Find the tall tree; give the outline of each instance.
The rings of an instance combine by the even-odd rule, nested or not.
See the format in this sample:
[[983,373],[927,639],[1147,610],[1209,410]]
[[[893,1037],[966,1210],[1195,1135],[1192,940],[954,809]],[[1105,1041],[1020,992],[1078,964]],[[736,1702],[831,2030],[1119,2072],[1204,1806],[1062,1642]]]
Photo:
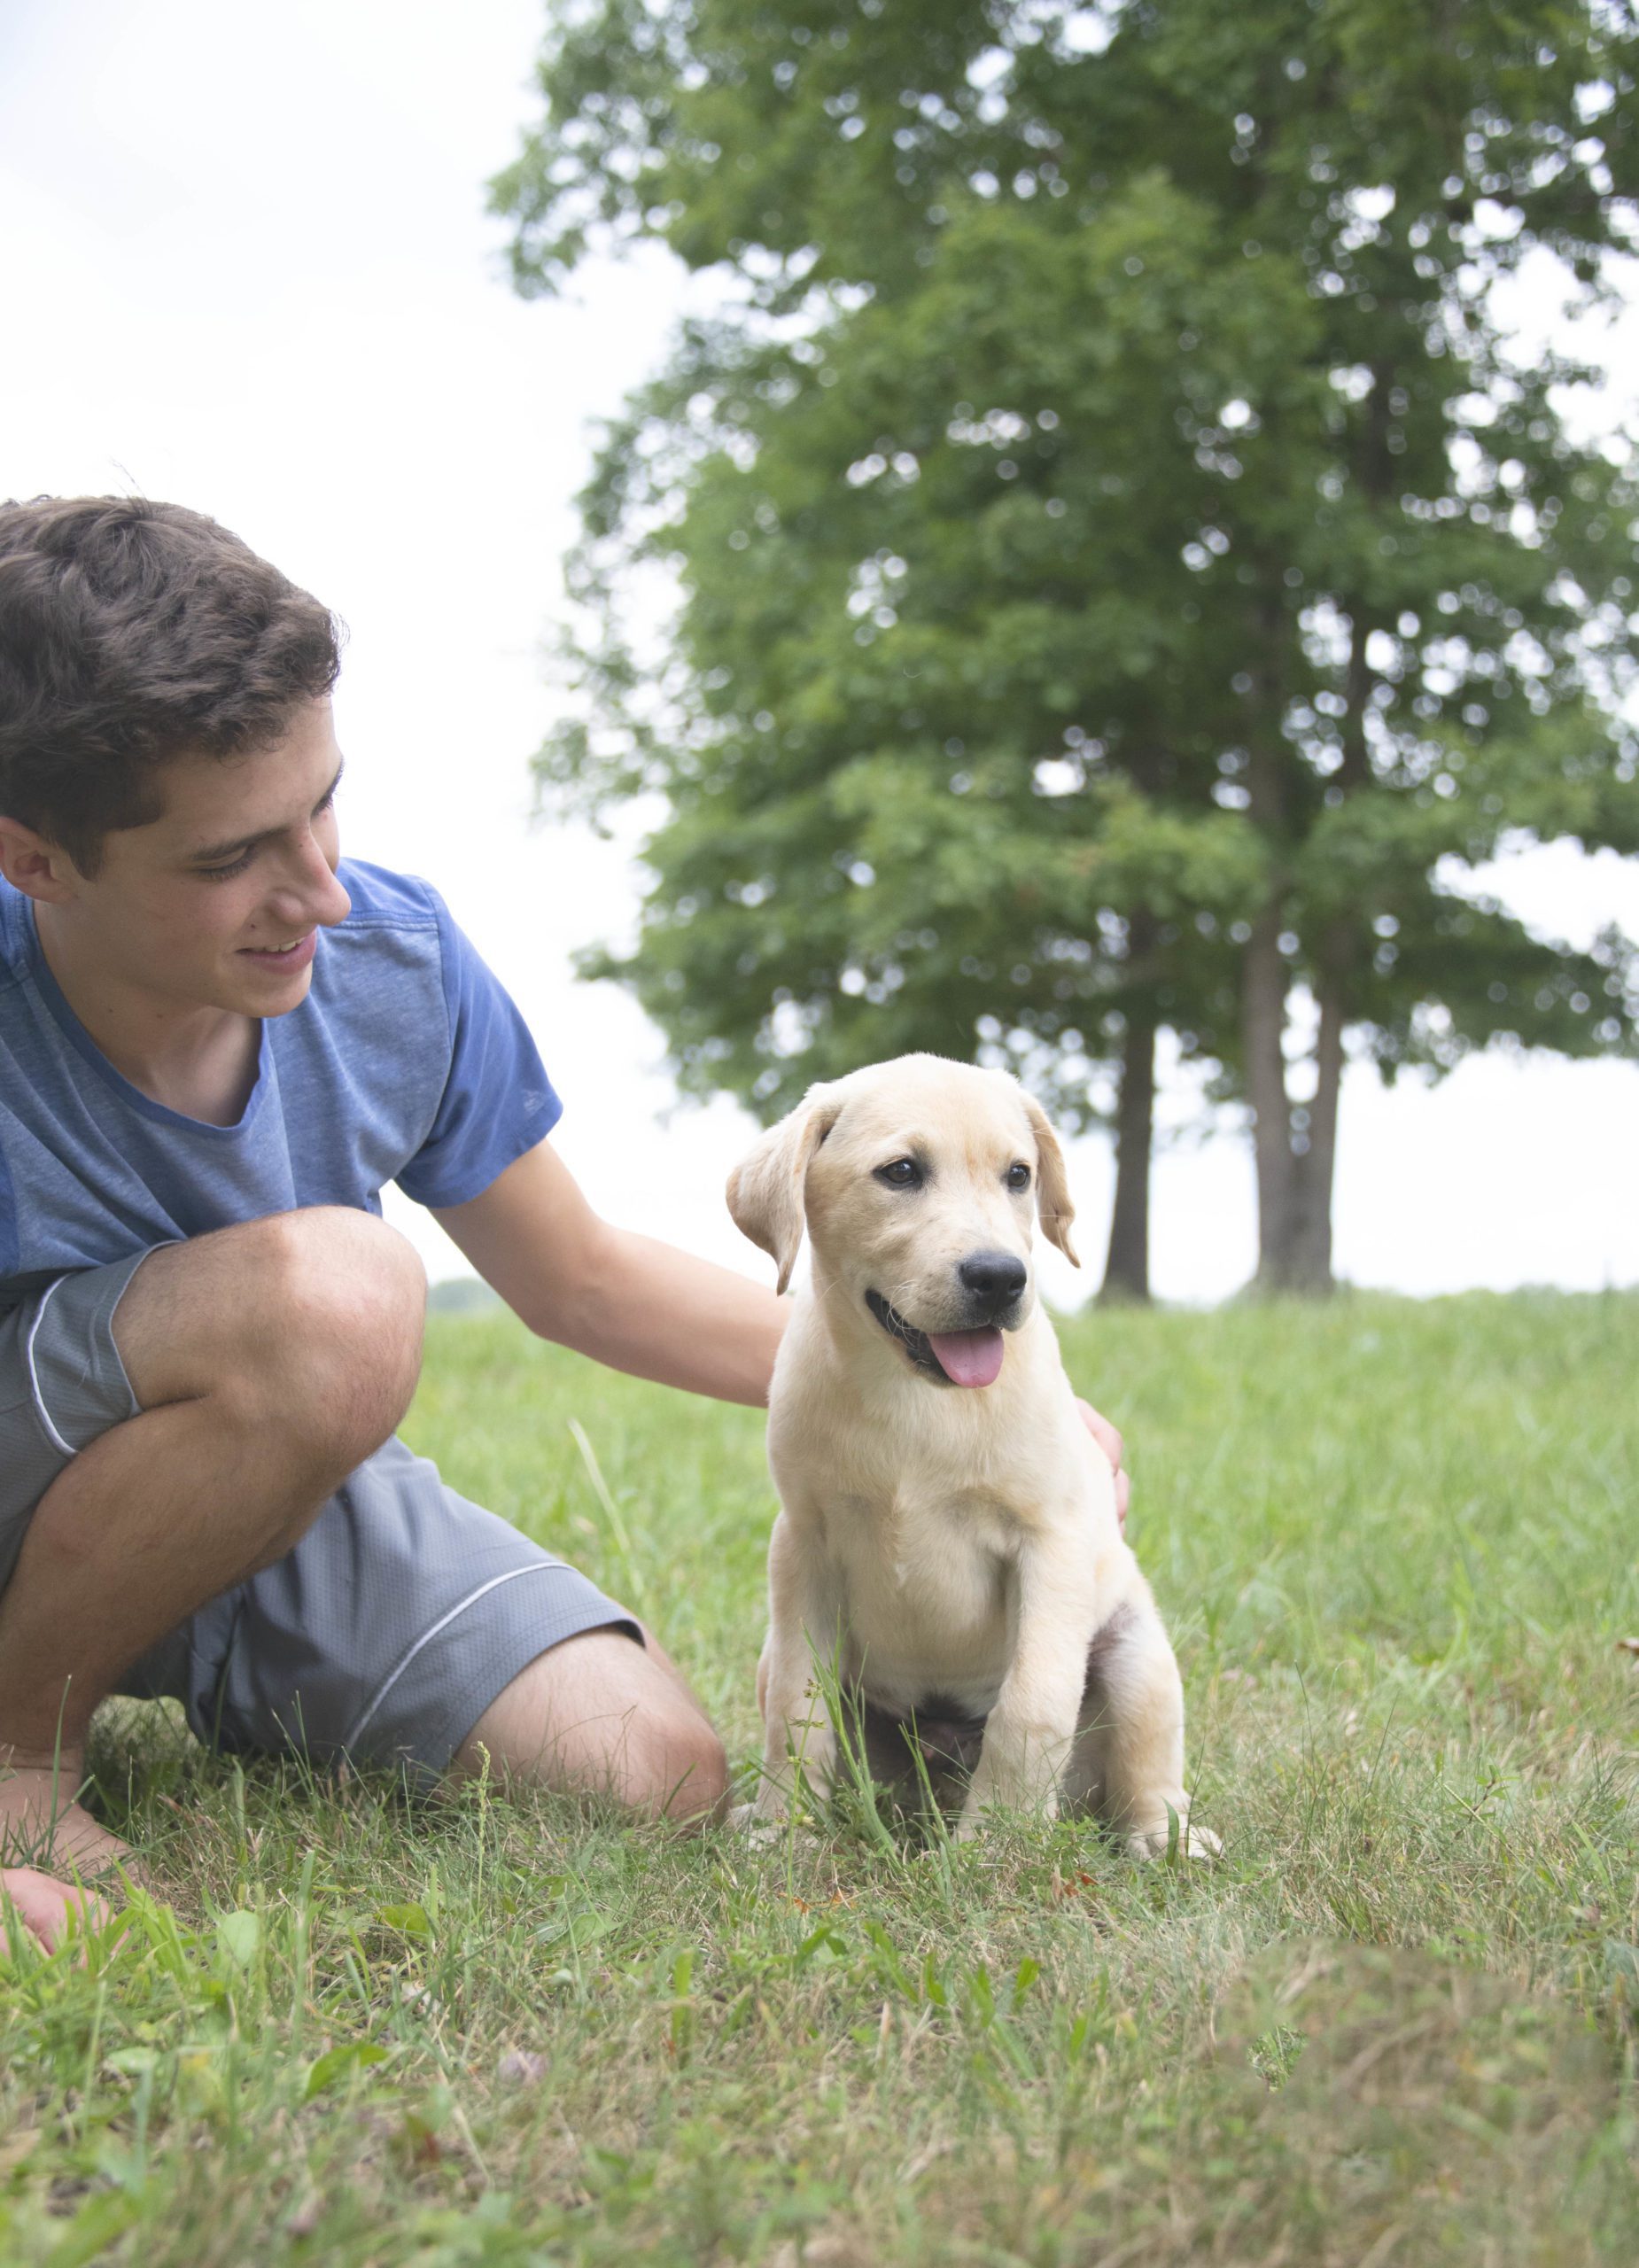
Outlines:
[[[1560,254],[1588,300],[1632,213],[1635,24],[1629,9],[1520,0],[1508,10],[1395,0],[1162,0],[1087,9],[951,0],[605,0],[555,10],[542,74],[544,121],[495,194],[513,220],[519,288],[551,288],[598,232],[660,235],[692,266],[726,270],[725,309],[611,442],[590,494],[582,589],[603,619],[586,668],[600,738],[562,734],[545,769],[594,799],[659,787],[669,799],[639,950],[618,967],[667,1029],[686,1077],[777,1107],[812,1070],[936,1031],[999,1048],[1084,1095],[1090,1058],[1123,1068],[1118,1247],[1131,1252],[1154,1029],[1169,1024],[1253,1107],[1263,1283],[1319,1289],[1330,1280],[1330,1192],[1344,1037],[1383,1067],[1449,1064],[1500,1035],[1579,1052],[1631,1044],[1636,1004],[1625,942],[1573,955],[1452,887],[1508,833],[1639,848],[1634,747],[1619,713],[1631,675],[1631,475],[1626,453],[1573,440],[1564,411],[1576,369],[1507,351],[1494,287],[1535,250]],[[622,574],[645,554],[671,561],[686,594],[664,698],[654,699],[616,632]],[[1293,1013],[1308,1006],[1315,1037],[1294,1071]]]
[[[1255,848],[1245,819],[1211,801],[1218,742],[1189,664],[1211,637],[1181,552],[1196,524],[1193,478],[1178,484],[1175,339],[1183,300],[1223,290],[1206,271],[1159,276],[1154,296],[1132,290],[1134,245],[1175,239],[1184,219],[1159,183],[1080,235],[1073,269],[1036,229],[977,203],[936,284],[909,307],[867,303],[786,346],[703,338],[610,439],[592,494],[576,588],[602,624],[641,555],[666,560],[687,595],[675,633],[680,664],[661,701],[617,641],[589,656],[602,762],[574,727],[548,753],[554,783],[596,798],[659,787],[672,814],[649,844],[652,889],[636,952],[593,966],[629,980],[668,1031],[690,1084],[727,1084],[768,1110],[787,1107],[805,1082],[895,1046],[993,1052],[1020,1064],[1073,1123],[1091,1115],[1094,1063],[1112,1093],[1119,1171],[1107,1280],[1130,1296],[1147,1290],[1146,1217],[1155,1033],[1165,1023],[1190,1052],[1218,1056],[1235,1041],[1234,953],[1226,929],[1255,889]],[[1223,334],[1253,338],[1225,305]]]

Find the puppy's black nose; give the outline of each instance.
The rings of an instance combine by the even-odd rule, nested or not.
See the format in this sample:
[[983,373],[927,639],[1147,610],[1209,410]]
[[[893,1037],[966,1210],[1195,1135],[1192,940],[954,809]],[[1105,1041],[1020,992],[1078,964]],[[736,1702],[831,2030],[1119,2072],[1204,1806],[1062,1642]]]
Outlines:
[[998,1308],[1021,1295],[1027,1281],[1027,1269],[1022,1260],[1013,1254],[998,1251],[972,1254],[959,1263],[958,1275],[967,1292]]

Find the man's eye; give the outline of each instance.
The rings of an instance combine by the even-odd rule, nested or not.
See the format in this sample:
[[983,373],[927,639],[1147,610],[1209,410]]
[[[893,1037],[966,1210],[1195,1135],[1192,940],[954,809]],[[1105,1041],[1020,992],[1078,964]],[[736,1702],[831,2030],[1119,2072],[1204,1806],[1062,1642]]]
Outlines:
[[920,1169],[913,1160],[907,1157],[898,1159],[877,1169],[875,1178],[894,1188],[909,1188],[920,1186],[923,1177]]
[[197,868],[195,871],[203,877],[214,881],[224,881],[247,870],[252,855],[247,851],[237,859],[225,865]]
[[1006,1185],[1010,1191],[1017,1192],[1027,1190],[1030,1185],[1031,1177],[1029,1167],[1022,1163],[1017,1161],[1009,1168],[1006,1177]]

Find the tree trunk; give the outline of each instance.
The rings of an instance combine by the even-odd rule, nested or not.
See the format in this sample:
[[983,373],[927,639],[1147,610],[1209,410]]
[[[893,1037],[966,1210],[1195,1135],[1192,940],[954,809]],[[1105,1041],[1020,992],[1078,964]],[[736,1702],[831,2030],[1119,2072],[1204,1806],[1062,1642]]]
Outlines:
[[[1317,988],[1320,1011],[1316,1097],[1307,1110],[1294,1113],[1287,1084],[1284,1048],[1289,977],[1279,941],[1286,924],[1285,886],[1275,866],[1269,900],[1252,928],[1242,964],[1242,1034],[1247,1099],[1252,1109],[1259,1214],[1259,1255],[1254,1290],[1320,1295],[1332,1290],[1330,1215],[1342,1043],[1347,936],[1335,923],[1320,951]],[[1249,750],[1248,784],[1251,818],[1278,858],[1291,832],[1285,776],[1272,744],[1254,735]],[[1370,771],[1364,712],[1371,683],[1366,655],[1370,629],[1357,619],[1352,643],[1340,777],[1345,791]]]
[[1276,905],[1261,917],[1247,944],[1243,978],[1243,1027],[1258,1187],[1259,1256],[1254,1289],[1322,1297],[1332,1290],[1331,1211],[1343,1047],[1344,987],[1336,975],[1322,982],[1315,1098],[1301,1114],[1294,1114],[1287,1089],[1282,1042],[1286,1017],[1287,971],[1278,946],[1281,912]]
[[1278,943],[1282,916],[1278,901],[1268,906],[1254,924],[1243,960],[1242,1019],[1247,1096],[1252,1110],[1258,1201],[1259,1258],[1254,1286],[1262,1291],[1287,1290],[1293,1285],[1300,1227],[1300,1203],[1282,1042],[1285,1029],[1287,975]]
[[1149,1298],[1149,1208],[1154,1098],[1156,1022],[1152,1014],[1134,1011],[1128,1017],[1115,1122],[1115,1187],[1106,1269],[1099,1297],[1101,1301],[1147,1301]]
[[1315,1297],[1332,1291],[1331,1208],[1333,1185],[1339,1099],[1343,1060],[1343,987],[1335,975],[1324,983],[1319,998],[1320,1019],[1316,1053],[1317,1084],[1302,1135],[1294,1139],[1293,1168],[1298,1188],[1297,1225],[1290,1257],[1289,1288]]

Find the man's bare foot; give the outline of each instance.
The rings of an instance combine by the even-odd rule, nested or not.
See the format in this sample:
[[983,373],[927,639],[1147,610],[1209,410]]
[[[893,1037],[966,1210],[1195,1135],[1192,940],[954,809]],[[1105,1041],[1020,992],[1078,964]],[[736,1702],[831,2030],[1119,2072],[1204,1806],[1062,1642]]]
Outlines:
[[25,1868],[0,1868],[0,1952],[17,1952],[10,1928],[12,1914],[48,1953],[56,1951],[77,1924],[82,1930],[101,1928],[111,1919],[108,1907],[96,1894],[68,1886],[36,1870]]
[[128,1858],[128,1845],[98,1824],[71,1795],[80,1777],[66,1758],[60,1769],[0,1763],[0,1852],[17,1860],[35,1860],[89,1882]]

